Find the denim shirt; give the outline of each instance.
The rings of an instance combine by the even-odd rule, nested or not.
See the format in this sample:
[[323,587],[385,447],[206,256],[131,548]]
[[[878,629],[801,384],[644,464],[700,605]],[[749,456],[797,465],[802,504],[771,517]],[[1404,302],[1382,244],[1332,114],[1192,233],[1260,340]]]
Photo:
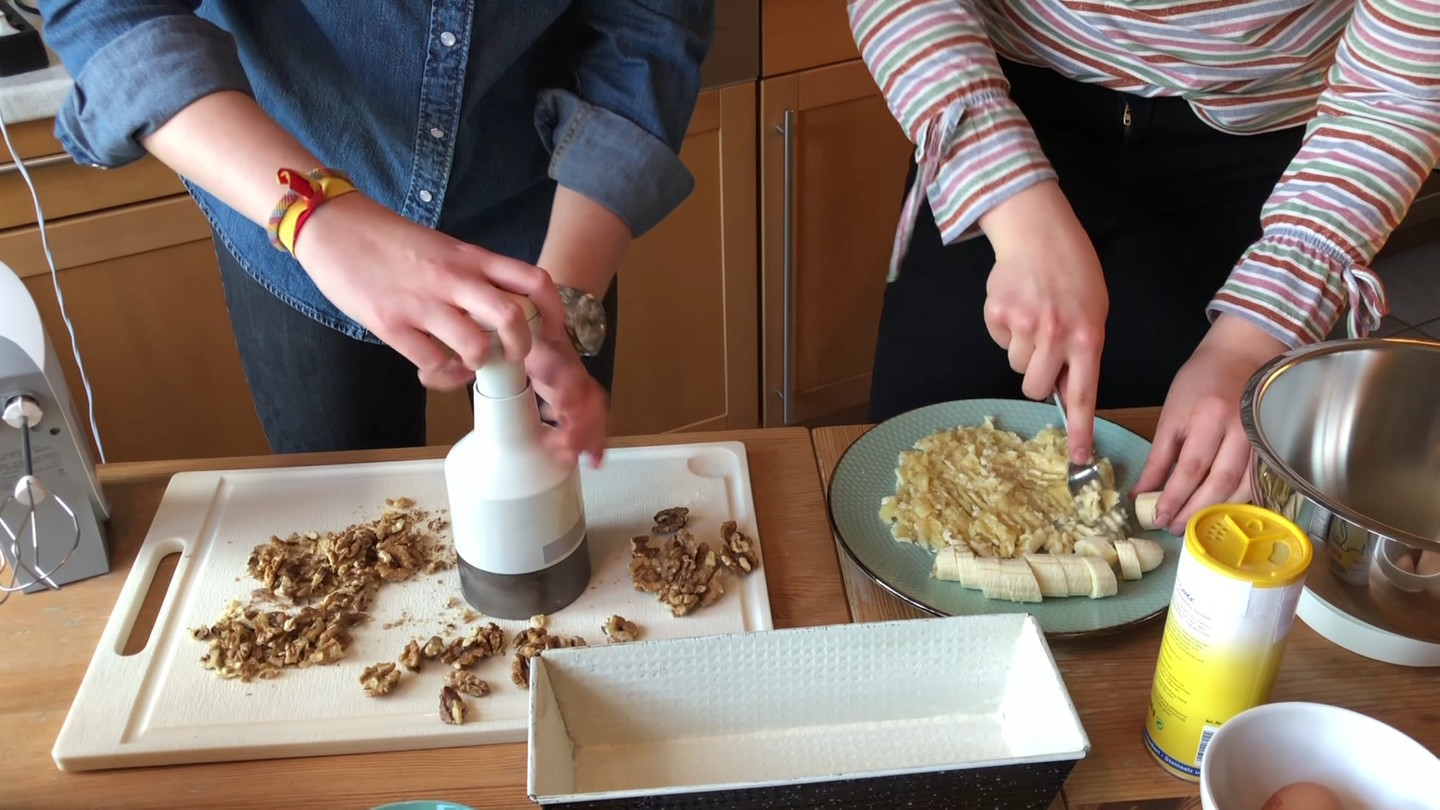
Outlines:
[[[693,190],[693,179],[677,156],[699,89],[699,68],[712,39],[714,0],[40,0],[47,39],[76,81],[57,118],[54,133],[75,160],[95,166],[120,167],[145,155],[140,141],[188,104],[209,93],[234,89],[251,94],[263,109],[328,167],[346,171],[360,191],[408,219],[487,249],[534,263],[541,249],[557,182],[605,205],[639,237],[675,208]],[[292,256],[272,248],[263,229],[190,182],[185,183],[224,244],[254,278],[301,312],[354,338],[379,341],[327,300]]]

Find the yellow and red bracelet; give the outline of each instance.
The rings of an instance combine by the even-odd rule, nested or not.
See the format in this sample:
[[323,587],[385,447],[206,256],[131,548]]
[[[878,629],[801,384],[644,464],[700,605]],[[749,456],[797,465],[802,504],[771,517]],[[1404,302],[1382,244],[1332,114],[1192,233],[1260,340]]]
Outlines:
[[291,169],[281,168],[277,174],[278,183],[288,187],[273,210],[266,225],[271,244],[277,249],[293,254],[294,245],[302,227],[314,210],[327,201],[357,190],[349,181],[347,175],[341,171],[323,168],[304,173]]

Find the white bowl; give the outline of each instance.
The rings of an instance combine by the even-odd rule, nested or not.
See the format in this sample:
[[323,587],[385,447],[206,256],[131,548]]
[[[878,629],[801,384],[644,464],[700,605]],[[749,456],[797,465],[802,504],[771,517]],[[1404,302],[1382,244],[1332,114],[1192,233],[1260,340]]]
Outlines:
[[1360,713],[1330,705],[1302,702],[1284,702],[1263,705],[1241,713],[1224,723],[1208,745],[1200,772],[1201,806],[1206,810],[1258,810],[1281,786],[1310,780],[1327,786],[1336,793],[1347,810],[1435,810],[1440,807],[1440,759],[1416,741],[1388,725]]

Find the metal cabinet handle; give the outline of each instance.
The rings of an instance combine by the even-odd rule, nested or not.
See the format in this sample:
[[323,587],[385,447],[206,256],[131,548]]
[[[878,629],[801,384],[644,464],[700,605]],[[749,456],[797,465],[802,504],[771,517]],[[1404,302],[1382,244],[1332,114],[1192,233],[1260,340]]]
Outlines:
[[[66,153],[61,153],[23,160],[23,166],[27,171],[58,164],[74,162],[72,157]],[[0,164],[0,176],[18,173],[20,166],[14,162]]]
[[777,393],[782,401],[782,425],[789,425],[791,421],[794,380],[793,355],[794,324],[793,317],[794,259],[793,229],[794,197],[793,179],[794,113],[793,109],[785,109],[783,123],[775,128],[783,135],[783,211],[782,234],[783,266],[782,275],[782,387]]

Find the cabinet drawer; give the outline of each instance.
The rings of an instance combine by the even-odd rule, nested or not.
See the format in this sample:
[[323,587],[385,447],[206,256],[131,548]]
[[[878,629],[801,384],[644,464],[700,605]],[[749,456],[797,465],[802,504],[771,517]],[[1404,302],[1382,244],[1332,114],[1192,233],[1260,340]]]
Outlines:
[[[104,170],[78,164],[64,152],[49,133],[50,122],[28,122],[13,128],[12,138],[36,187],[47,222],[52,223],[66,217],[181,193],[184,188],[175,172],[149,155],[120,169]],[[36,218],[30,192],[11,155],[0,150],[0,229],[35,224]]]
[[859,58],[859,53],[849,27],[845,0],[762,0],[762,74],[768,77]]

